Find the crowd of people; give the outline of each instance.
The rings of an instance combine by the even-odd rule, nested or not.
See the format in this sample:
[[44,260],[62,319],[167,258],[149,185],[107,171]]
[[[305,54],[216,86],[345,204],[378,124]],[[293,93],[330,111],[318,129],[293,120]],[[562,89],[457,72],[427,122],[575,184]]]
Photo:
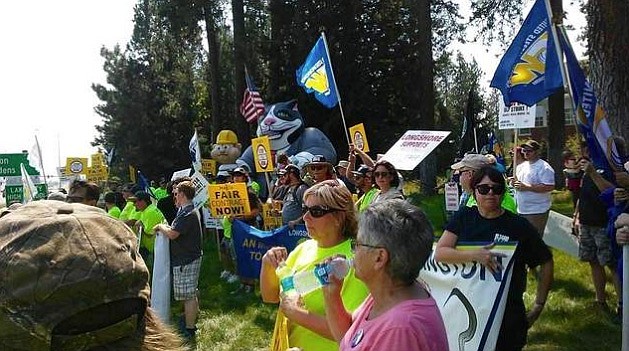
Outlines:
[[[429,257],[435,237],[432,226],[421,209],[405,201],[402,176],[389,161],[371,159],[369,155],[350,145],[350,155],[335,165],[319,154],[302,167],[285,160],[279,162],[266,198],[260,196],[260,185],[253,181],[248,167],[242,165],[207,178],[212,183],[243,183],[247,185],[250,213],[222,218],[221,249],[222,278],[241,284],[233,293],[254,292],[258,283],[262,301],[279,304],[280,318],[286,318],[288,345],[304,350],[363,350],[408,349],[447,350],[448,342],[443,319],[428,286],[416,278]],[[112,184],[103,195],[96,184],[81,180],[73,181],[67,193],[53,192],[47,201],[38,201],[3,212],[0,221],[0,251],[4,252],[13,242],[5,240],[15,222],[47,216],[49,222],[68,221],[67,215],[78,219],[81,230],[90,237],[103,230],[98,224],[104,223],[123,238],[125,257],[135,260],[136,249],[142,259],[134,263],[141,272],[130,272],[128,277],[138,284],[132,293],[140,297],[132,306],[104,300],[59,323],[64,327],[51,326],[47,336],[33,337],[33,345],[44,342],[51,334],[53,342],[71,342],[54,336],[76,327],[77,317],[120,307],[126,312],[78,329],[88,334],[136,315],[136,326],[119,337],[139,344],[157,330],[175,351],[182,345],[182,339],[193,340],[196,334],[199,305],[198,284],[203,256],[203,220],[192,202],[196,189],[188,176],[169,182],[163,179],[152,189],[143,189],[134,184]],[[504,168],[492,155],[468,154],[452,164],[452,180],[460,186],[459,210],[451,214],[443,234],[436,244],[435,261],[445,263],[478,262],[492,272],[502,270],[500,256],[493,246],[506,242],[517,242],[506,307],[497,342],[496,350],[521,350],[526,343],[527,330],[540,316],[547,301],[553,280],[553,256],[543,239],[551,205],[551,191],[555,189],[555,170],[542,158],[543,146],[535,140],[529,140],[514,149],[513,166]],[[629,244],[628,186],[629,170],[606,172],[595,169],[585,147],[578,158],[571,152],[564,152],[566,185],[574,200],[574,233],[579,237],[579,259],[590,264],[597,305],[607,310],[605,266],[611,271],[620,309],[621,286],[619,278],[620,245]],[[269,203],[283,224],[291,228],[304,224],[310,238],[289,252],[286,247],[272,247],[263,255],[259,281],[237,277],[231,227],[235,219],[261,229],[263,201]],[[157,320],[146,299],[154,258],[156,234],[169,238],[173,297],[183,305],[183,314],[178,322],[179,336]],[[302,296],[283,292],[277,270],[281,264],[295,273],[312,270],[339,256],[352,259],[353,264],[345,278],[331,277],[328,285]],[[534,304],[527,308],[522,297],[526,289],[527,268],[535,275],[537,285]],[[19,335],[16,330],[0,331],[0,346],[15,348],[1,336]],[[458,242],[475,242],[483,244],[477,250],[459,250]],[[20,235],[39,235],[38,229],[24,228]],[[624,155],[624,146],[619,139],[615,147]],[[11,316],[0,315],[0,328]],[[57,232],[67,230],[57,225]]]

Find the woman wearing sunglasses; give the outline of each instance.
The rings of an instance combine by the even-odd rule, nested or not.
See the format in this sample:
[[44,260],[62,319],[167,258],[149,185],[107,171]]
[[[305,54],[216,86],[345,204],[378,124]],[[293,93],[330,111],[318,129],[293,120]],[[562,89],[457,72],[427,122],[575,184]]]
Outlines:
[[[334,339],[326,321],[323,294],[320,288],[304,296],[294,295],[280,295],[279,279],[275,271],[281,262],[285,262],[287,267],[296,272],[313,270],[316,265],[331,256],[341,255],[351,257],[351,240],[356,237],[357,221],[352,196],[348,189],[334,180],[326,180],[311,187],[304,194],[304,214],[303,219],[311,239],[299,244],[289,255],[285,247],[273,247],[266,252],[262,259],[262,267],[260,275],[260,288],[263,301],[270,303],[280,303],[280,309],[288,320],[288,329],[289,345],[306,351],[313,350],[338,350],[338,345]],[[366,286],[353,275],[355,270],[351,269],[344,281],[341,294],[344,305],[349,311],[353,311],[363,302],[368,292]]]
[[[436,261],[448,263],[478,262],[493,272],[501,269],[497,257],[501,255],[490,250],[495,244],[511,241],[519,242],[514,254],[513,272],[508,294],[507,301],[497,343],[495,350],[521,350],[526,343],[527,330],[539,316],[544,306],[553,278],[553,261],[551,252],[540,238],[535,228],[525,219],[504,209],[500,205],[506,189],[504,178],[494,167],[483,167],[473,175],[472,181],[473,195],[477,202],[478,207],[465,207],[457,212],[448,224],[437,245],[435,256]],[[526,267],[534,267],[541,265],[535,302],[527,315],[522,295],[526,289]],[[475,250],[460,250],[455,247],[459,241],[469,242],[488,243],[483,248]]]
[[375,163],[372,174],[372,183],[379,189],[379,193],[374,198],[373,203],[390,199],[404,199],[403,194],[397,189],[400,184],[400,180],[396,169],[391,163],[385,160],[381,160]]

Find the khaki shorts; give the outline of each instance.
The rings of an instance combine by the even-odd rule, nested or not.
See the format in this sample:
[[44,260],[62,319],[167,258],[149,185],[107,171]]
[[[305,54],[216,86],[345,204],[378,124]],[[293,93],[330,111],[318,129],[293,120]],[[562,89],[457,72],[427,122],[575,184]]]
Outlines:
[[611,242],[606,232],[606,228],[583,225],[580,225],[579,230],[579,257],[581,261],[590,262],[597,262],[601,265],[606,266],[615,266],[616,263],[613,256],[611,248]]

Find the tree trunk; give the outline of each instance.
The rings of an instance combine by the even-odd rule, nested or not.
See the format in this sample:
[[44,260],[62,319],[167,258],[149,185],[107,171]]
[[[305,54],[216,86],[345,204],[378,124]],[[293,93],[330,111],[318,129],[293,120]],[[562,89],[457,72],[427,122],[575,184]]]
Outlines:
[[243,95],[245,88],[245,74],[244,70],[245,64],[245,25],[243,0],[232,0],[232,6],[234,45],[234,73],[235,101],[236,103],[234,107],[232,125],[239,138],[240,143],[247,145],[250,139],[249,127],[240,112],[239,107],[242,101]]
[[[281,34],[281,18],[283,3],[283,1],[277,0],[269,0],[269,10],[271,30],[271,47],[273,50],[281,48],[282,39]],[[281,68],[280,59],[281,55],[269,55],[269,77],[267,94],[271,99],[275,99],[279,95],[280,77],[280,66]]]
[[588,28],[587,34],[590,58],[590,79],[593,85],[598,100],[606,112],[607,120],[614,134],[622,136],[629,141],[629,129],[627,121],[629,121],[629,93],[629,69],[626,63],[629,56],[629,26],[625,23],[629,17],[629,3],[625,0],[610,1],[602,0],[589,0],[587,8]]
[[[430,10],[431,0],[418,0],[411,5],[417,18],[419,43],[421,49],[418,53],[419,57],[419,75],[416,80],[417,84],[417,99],[413,100],[419,104],[417,114],[416,125],[426,130],[433,130],[435,125],[434,116],[434,88],[433,83],[434,77],[432,51],[432,22]],[[421,162],[419,171],[422,188],[422,192],[427,195],[435,193],[437,169],[435,152],[433,152]]]
[[214,8],[208,2],[204,7],[204,16],[206,27],[206,31],[208,46],[208,83],[210,92],[211,108],[211,115],[208,121],[208,129],[210,132],[209,138],[213,143],[223,123],[219,105],[219,61],[219,49],[217,40],[216,19]]

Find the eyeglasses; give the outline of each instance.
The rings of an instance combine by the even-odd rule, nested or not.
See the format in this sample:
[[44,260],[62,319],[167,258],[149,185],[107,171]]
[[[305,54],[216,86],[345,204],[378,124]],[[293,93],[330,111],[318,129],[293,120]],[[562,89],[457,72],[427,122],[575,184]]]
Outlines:
[[358,246],[361,246],[370,248],[374,249],[379,248],[385,248],[382,246],[378,246],[365,244],[361,243],[356,240],[351,240],[350,243],[351,250],[354,252]]
[[535,151],[531,149],[522,149],[522,153],[531,153]]
[[390,172],[374,172],[373,175],[376,178],[382,177],[386,177],[390,175]]
[[315,206],[309,207],[304,205],[302,208],[303,213],[309,212],[311,216],[315,218],[319,218],[324,216],[329,213],[340,211],[339,209],[333,209],[320,206]]
[[481,195],[485,195],[489,194],[490,189],[494,195],[500,195],[504,194],[505,190],[505,185],[503,184],[496,184],[492,185],[484,184],[480,184],[475,187],[475,188]]

